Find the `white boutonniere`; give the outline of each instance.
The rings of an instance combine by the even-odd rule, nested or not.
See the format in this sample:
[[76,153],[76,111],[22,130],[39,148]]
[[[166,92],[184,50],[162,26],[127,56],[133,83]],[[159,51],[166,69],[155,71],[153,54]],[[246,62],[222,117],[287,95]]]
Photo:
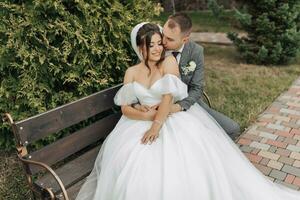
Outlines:
[[196,63],[193,61],[191,61],[184,67],[183,67],[182,71],[183,69],[183,74],[185,75],[189,74],[189,73],[194,71],[196,67]]

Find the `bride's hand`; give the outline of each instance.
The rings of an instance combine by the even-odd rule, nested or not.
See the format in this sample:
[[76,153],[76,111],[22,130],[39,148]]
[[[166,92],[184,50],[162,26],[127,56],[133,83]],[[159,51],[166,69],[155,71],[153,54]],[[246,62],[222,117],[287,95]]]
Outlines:
[[151,145],[158,137],[159,135],[159,130],[156,130],[152,128],[150,128],[144,135],[142,139],[141,138],[141,143],[143,144],[147,144],[149,141]]

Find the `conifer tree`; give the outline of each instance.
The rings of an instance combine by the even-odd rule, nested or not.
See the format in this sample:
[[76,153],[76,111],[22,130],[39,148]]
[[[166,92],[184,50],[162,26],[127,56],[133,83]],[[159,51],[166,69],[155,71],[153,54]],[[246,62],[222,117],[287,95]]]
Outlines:
[[236,11],[236,17],[241,24],[243,30],[247,32],[247,36],[239,38],[237,33],[229,33],[228,37],[233,41],[241,55],[248,63],[265,64],[286,64],[297,55],[300,47],[299,18],[300,20],[300,0],[253,0],[251,1],[245,1],[246,5],[246,12],[244,13]]

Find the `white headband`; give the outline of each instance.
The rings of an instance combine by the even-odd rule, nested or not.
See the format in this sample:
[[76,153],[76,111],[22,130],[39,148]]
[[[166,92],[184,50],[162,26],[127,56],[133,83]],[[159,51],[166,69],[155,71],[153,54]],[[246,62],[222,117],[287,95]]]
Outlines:
[[[136,43],[136,40],[137,34],[140,28],[145,24],[150,23],[148,22],[142,22],[138,24],[132,29],[131,33],[130,37],[131,35],[131,43],[132,47],[140,60],[141,61],[143,60],[143,56],[138,47]],[[162,28],[159,24],[158,27],[159,27],[161,32],[162,32]]]

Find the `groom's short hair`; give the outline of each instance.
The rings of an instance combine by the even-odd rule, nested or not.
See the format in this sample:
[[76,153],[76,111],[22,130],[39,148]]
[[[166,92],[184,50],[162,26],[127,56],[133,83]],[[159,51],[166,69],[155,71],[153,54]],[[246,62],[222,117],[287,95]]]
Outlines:
[[192,22],[190,18],[187,14],[183,13],[175,13],[177,14],[170,15],[168,18],[168,27],[171,29],[176,28],[174,27],[179,26],[181,33],[185,34],[189,34],[191,32],[192,26]]

